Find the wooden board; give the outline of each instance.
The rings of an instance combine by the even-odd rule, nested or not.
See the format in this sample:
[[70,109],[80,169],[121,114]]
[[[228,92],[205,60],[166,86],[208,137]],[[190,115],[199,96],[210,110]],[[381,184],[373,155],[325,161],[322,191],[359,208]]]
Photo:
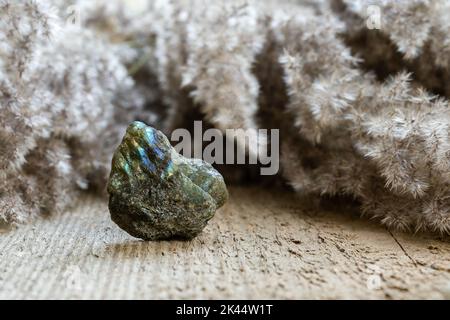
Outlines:
[[0,233],[0,298],[24,298],[143,299],[166,298],[234,298],[239,299],[294,298],[331,299],[364,298],[370,299],[385,298],[450,298],[450,241],[433,235],[416,235],[393,233],[373,222],[362,219],[353,214],[313,208],[288,192],[233,187],[230,191],[231,198],[227,205],[217,213],[200,237],[188,242],[144,242],[130,237],[110,221],[105,199],[88,196],[82,198],[74,209],[59,215],[39,220],[34,223],[11,230],[3,229]]

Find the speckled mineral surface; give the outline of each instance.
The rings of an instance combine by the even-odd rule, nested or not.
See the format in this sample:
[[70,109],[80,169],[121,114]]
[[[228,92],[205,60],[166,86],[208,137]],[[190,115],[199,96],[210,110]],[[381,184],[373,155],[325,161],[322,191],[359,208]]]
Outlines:
[[109,208],[112,220],[120,227],[133,236],[147,240],[182,238],[190,239],[200,233],[215,213],[217,209],[223,205],[229,196],[223,178],[210,164],[198,159],[187,159],[175,151],[163,133],[141,122],[136,121],[130,124],[123,139],[114,154],[108,187],[109,198]]

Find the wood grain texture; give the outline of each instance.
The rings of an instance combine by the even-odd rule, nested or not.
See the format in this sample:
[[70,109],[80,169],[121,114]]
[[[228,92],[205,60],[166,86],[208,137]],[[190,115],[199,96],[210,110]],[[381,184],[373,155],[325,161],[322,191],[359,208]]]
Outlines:
[[33,224],[0,232],[0,298],[17,299],[75,298],[90,299],[227,298],[261,299],[272,298],[339,298],[382,298],[450,298],[450,241],[431,235],[415,235],[392,233],[372,222],[359,218],[353,214],[314,209],[291,194],[279,191],[271,192],[254,188],[232,188],[230,201],[216,215],[201,235],[192,241],[184,242],[177,241],[145,242],[130,237],[111,222],[105,200],[92,197],[83,197],[75,208],[63,214],[39,220]]

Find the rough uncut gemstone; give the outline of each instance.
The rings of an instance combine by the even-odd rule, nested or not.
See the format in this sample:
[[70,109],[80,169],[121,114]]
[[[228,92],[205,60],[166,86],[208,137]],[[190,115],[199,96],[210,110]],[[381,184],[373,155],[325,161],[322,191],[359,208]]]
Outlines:
[[108,186],[109,200],[109,208],[112,220],[120,227],[133,236],[147,240],[179,238],[192,238],[199,234],[214,215],[216,210],[226,202],[228,194],[223,177],[209,164],[201,160],[186,158],[176,152],[170,144],[166,136],[161,132],[141,122],[136,121],[130,124],[122,141],[114,153]]

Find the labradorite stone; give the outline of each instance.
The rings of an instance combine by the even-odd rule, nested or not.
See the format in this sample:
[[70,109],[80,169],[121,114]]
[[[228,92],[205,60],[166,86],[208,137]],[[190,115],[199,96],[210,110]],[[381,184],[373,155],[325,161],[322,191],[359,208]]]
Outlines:
[[130,124],[123,139],[114,154],[108,187],[109,199],[109,208],[112,220],[120,227],[133,236],[147,240],[182,238],[190,239],[199,234],[214,215],[216,210],[224,204],[228,197],[226,186],[222,176],[209,164],[201,160],[186,158],[176,152],[170,144],[166,136],[161,132],[141,122],[136,121]]

